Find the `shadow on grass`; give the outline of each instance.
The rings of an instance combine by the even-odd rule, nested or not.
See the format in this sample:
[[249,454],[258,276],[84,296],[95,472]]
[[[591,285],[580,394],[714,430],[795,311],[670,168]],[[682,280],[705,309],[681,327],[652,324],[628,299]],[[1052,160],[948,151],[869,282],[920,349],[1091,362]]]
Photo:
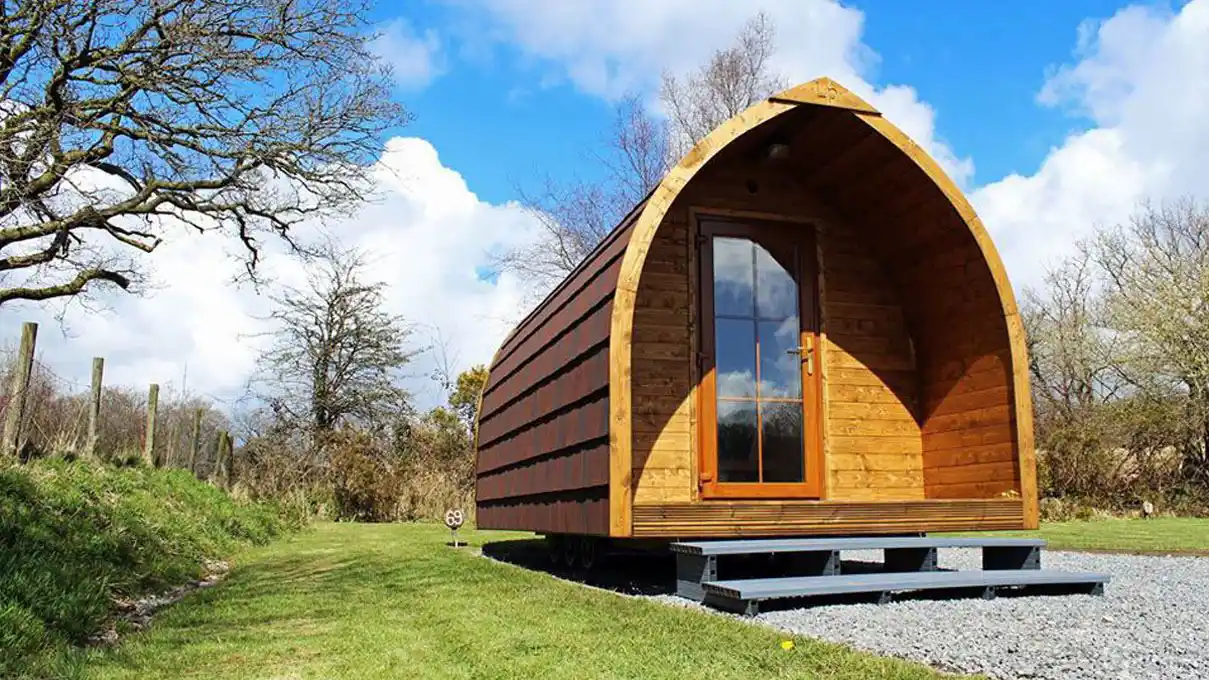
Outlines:
[[482,548],[484,556],[534,571],[539,571],[563,580],[631,595],[662,595],[675,593],[675,560],[670,552],[630,551],[616,550],[601,556],[591,570],[568,567],[560,561],[551,560],[544,541],[539,539],[497,541],[484,544]]
[[[630,595],[654,596],[675,594],[675,557],[668,551],[657,552],[621,551],[602,556],[592,570],[569,568],[560,561],[550,559],[545,542],[539,539],[497,541],[483,544],[482,553],[490,558],[549,575],[562,580]],[[831,606],[925,600],[939,601],[981,598],[984,591],[981,587],[900,592],[884,598],[882,593],[856,593],[770,600],[761,604],[761,611],[773,611]],[[741,564],[733,565],[728,578],[770,578],[794,575],[785,560],[769,559],[765,556],[752,556]],[[880,573],[885,572],[883,563],[858,560],[843,560],[840,572],[846,575]],[[996,597],[1014,597],[1047,593],[1043,588],[1000,589]],[[952,571],[944,568],[937,571]]]

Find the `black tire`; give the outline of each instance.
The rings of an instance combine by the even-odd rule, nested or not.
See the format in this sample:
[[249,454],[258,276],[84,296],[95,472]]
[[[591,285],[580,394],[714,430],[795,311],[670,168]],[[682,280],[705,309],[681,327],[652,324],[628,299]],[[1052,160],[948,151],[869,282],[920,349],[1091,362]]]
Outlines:
[[580,541],[579,554],[579,564],[585,570],[591,570],[596,563],[598,558],[599,541],[596,537],[590,536],[583,536]]

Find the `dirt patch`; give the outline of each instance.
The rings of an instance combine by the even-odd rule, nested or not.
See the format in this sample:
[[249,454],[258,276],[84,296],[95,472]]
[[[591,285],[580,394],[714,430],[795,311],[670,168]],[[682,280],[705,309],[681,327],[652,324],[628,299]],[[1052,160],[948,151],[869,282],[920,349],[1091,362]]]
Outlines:
[[193,591],[214,586],[226,578],[230,570],[230,564],[225,561],[206,561],[203,565],[203,577],[161,593],[148,595],[134,599],[115,599],[117,615],[101,630],[88,638],[88,646],[110,646],[119,642],[122,635],[143,630],[149,627],[155,614],[164,608],[175,603]]

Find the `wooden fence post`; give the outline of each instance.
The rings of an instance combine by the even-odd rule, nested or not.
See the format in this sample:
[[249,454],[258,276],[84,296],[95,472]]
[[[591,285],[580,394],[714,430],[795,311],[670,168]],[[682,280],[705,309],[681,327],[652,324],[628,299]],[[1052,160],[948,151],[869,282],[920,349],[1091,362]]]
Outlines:
[[214,457],[210,472],[209,479],[211,483],[221,486],[221,478],[222,459],[225,440],[225,432],[221,430],[217,430],[215,437],[215,450]]
[[229,432],[224,432],[224,440],[223,479],[223,488],[229,491],[233,485],[233,439]]
[[178,408],[169,411],[167,416],[171,423],[169,430],[169,438],[165,455],[164,464],[165,467],[177,467],[179,463],[177,453],[178,442],[180,435],[180,409]]
[[104,359],[100,357],[94,357],[92,365],[91,386],[91,399],[89,407],[88,424],[88,436],[86,448],[86,455],[91,458],[96,458],[99,436],[99,420],[102,390]]
[[189,463],[189,469],[196,477],[197,471],[197,463],[200,444],[200,434],[203,409],[197,408],[194,413]]
[[9,396],[0,449],[0,456],[18,456],[22,442],[22,431],[25,421],[25,413],[36,343],[37,323],[27,322],[23,324],[17,365],[10,384]]
[[146,436],[144,444],[143,459],[147,464],[158,467],[158,462],[155,457],[154,450],[159,388],[159,384],[151,384],[149,388],[148,399],[148,410],[146,430]]

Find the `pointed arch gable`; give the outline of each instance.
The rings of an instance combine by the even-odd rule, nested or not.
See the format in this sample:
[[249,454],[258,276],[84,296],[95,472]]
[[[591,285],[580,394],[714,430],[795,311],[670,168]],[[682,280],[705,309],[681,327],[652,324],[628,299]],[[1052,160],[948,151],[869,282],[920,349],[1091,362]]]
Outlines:
[[[1001,261],[987,231],[960,190],[929,155],[874,108],[829,78],[822,78],[789,89],[755,105],[718,127],[690,150],[655,189],[632,224],[629,241],[621,262],[613,302],[609,343],[609,476],[610,536],[632,535],[632,386],[632,344],[635,304],[646,258],[656,233],[674,202],[693,179],[726,148],[753,131],[803,106],[822,106],[857,118],[878,137],[895,148],[897,157],[907,160],[938,190],[979,252],[975,268],[984,267],[995,292],[996,316],[1007,345],[1006,359],[1011,403],[1012,445],[1019,490],[1024,500],[1025,524],[1034,527],[1037,521],[1035,465],[1024,334],[1013,293]],[[977,353],[958,359],[956,369],[944,365],[937,371],[972,371],[978,361]]]

